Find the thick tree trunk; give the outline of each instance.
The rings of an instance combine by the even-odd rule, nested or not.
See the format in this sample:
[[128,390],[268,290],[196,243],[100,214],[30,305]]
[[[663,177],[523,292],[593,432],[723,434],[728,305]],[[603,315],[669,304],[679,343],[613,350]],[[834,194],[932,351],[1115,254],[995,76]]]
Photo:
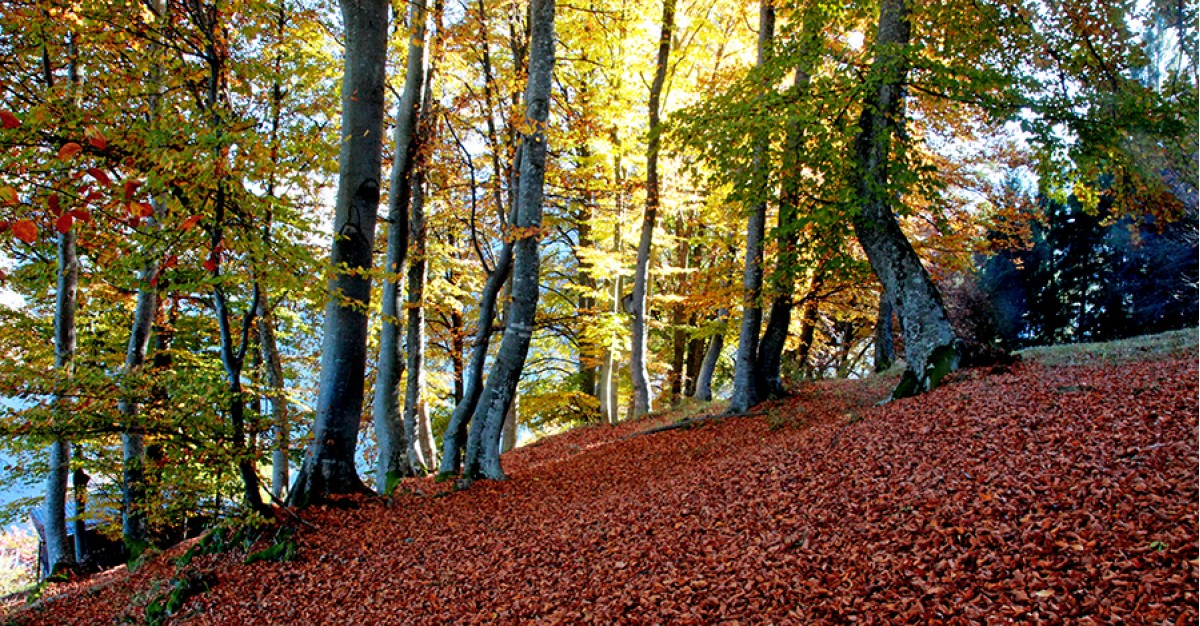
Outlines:
[[525,93],[526,113],[526,130],[522,142],[517,194],[517,209],[514,222],[513,293],[509,319],[496,358],[472,420],[463,472],[470,477],[481,476],[496,480],[505,479],[500,463],[499,445],[504,421],[513,400],[533,332],[539,289],[540,258],[539,250],[542,222],[543,187],[547,149],[545,129],[548,122],[552,73],[554,62],[554,20],[555,4],[553,0],[534,0],[531,9],[528,85]]
[[895,360],[893,336],[893,307],[891,299],[885,290],[880,292],[876,323],[874,333],[874,361],[873,366],[875,372],[882,372],[891,367]]
[[272,471],[271,492],[278,498],[283,498],[289,482],[289,465],[288,452],[290,445],[290,428],[289,409],[282,363],[275,334],[273,310],[265,293],[260,299],[257,320],[260,352],[266,376],[270,409],[270,419],[274,434],[274,440],[272,446]]
[[632,316],[631,374],[633,389],[633,416],[638,417],[653,411],[653,400],[647,365],[647,342],[648,338],[647,309],[649,274],[653,235],[660,203],[658,160],[661,142],[660,101],[667,74],[677,0],[664,0],[659,43],[654,76],[649,93],[649,112],[646,191],[646,204],[643,217],[634,277]]
[[[738,348],[735,359],[734,387],[728,410],[731,414],[743,413],[763,399],[765,390],[759,389],[755,379],[755,366],[757,359],[762,319],[761,299],[763,276],[763,241],[765,234],[766,210],[766,138],[756,141],[754,164],[756,183],[756,198],[751,207],[747,222],[745,265],[743,279],[743,313]],[[758,67],[764,65],[770,58],[774,35],[775,10],[771,0],[764,0],[760,5],[760,18],[758,48]]]
[[940,295],[893,214],[888,181],[888,167],[892,133],[904,123],[902,110],[903,86],[908,71],[903,49],[909,43],[910,29],[905,0],[882,0],[873,70],[876,88],[868,94],[859,123],[859,133],[854,146],[857,174],[856,189],[860,208],[854,219],[854,229],[872,267],[886,290],[892,294],[897,312],[903,320],[907,368],[903,378],[893,393],[893,397],[912,395],[935,387],[943,376],[958,367],[957,338],[946,315]]
[[706,402],[711,402],[713,397],[712,388],[712,381],[716,366],[724,346],[725,327],[730,313],[728,309],[723,307],[718,310],[718,317],[720,328],[710,341],[697,378],[696,389],[693,397]]
[[383,0],[341,0],[345,34],[345,70],[342,92],[342,140],[331,261],[336,274],[329,284],[330,301],[326,309],[318,396],[311,444],[288,500],[292,504],[305,504],[328,495],[368,491],[355,470],[355,456],[363,402],[370,291],[369,269],[372,263],[376,216],[379,205],[389,4]]
[[72,483],[75,505],[74,538],[75,562],[80,566],[85,566],[90,559],[90,548],[87,541],[85,516],[87,509],[89,475],[83,470],[84,460],[83,447],[77,443],[73,448],[73,454],[75,467],[72,477]]
[[404,367],[400,363],[400,329],[402,322],[398,304],[400,297],[400,277],[408,250],[410,225],[409,208],[412,200],[414,165],[421,140],[419,136],[422,93],[425,71],[426,0],[409,2],[407,63],[405,82],[398,109],[394,137],[394,160],[390,178],[387,251],[382,298],[380,331],[373,413],[379,453],[376,471],[376,489],[385,494],[396,480],[413,474],[415,463],[411,456],[413,441],[401,415],[399,384]]

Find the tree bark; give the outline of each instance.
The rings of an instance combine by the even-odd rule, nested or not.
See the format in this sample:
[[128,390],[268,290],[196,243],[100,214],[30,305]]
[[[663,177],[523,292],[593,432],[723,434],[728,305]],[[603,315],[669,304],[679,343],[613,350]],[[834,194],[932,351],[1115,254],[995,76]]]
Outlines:
[[631,373],[633,389],[633,418],[653,411],[653,400],[647,365],[647,342],[648,338],[647,309],[649,270],[654,231],[660,206],[660,184],[658,170],[658,158],[661,144],[660,101],[667,74],[677,0],[664,0],[659,42],[654,75],[649,94],[649,112],[647,160],[646,199],[634,276],[632,315]]
[[541,234],[543,189],[547,148],[545,131],[548,122],[552,73],[554,62],[554,22],[555,4],[553,0],[534,0],[531,9],[528,85],[525,92],[526,112],[526,128],[523,135],[517,194],[517,209],[514,222],[513,284],[510,316],[496,358],[472,420],[463,472],[470,477],[481,476],[498,481],[505,478],[500,463],[499,445],[504,420],[514,396],[532,335],[538,297],[540,265],[539,244]]
[[907,368],[901,382],[893,392],[893,397],[912,395],[935,387],[943,376],[958,367],[958,341],[945,312],[941,297],[916,253],[902,231],[891,209],[888,168],[893,131],[903,127],[903,86],[908,72],[904,51],[909,41],[910,27],[905,0],[882,0],[872,73],[875,88],[869,92],[859,120],[859,133],[854,144],[854,152],[859,210],[853,221],[854,230],[874,271],[887,291],[893,295],[894,305],[903,321]]
[[[755,145],[754,167],[756,178],[756,195],[747,220],[745,264],[743,279],[743,313],[738,348],[735,360],[734,387],[728,409],[730,413],[744,413],[763,399],[765,390],[759,389],[755,379],[755,371],[762,320],[761,298],[763,278],[763,241],[765,234],[766,208],[766,138],[759,138]],[[761,67],[770,59],[774,36],[775,10],[771,0],[764,0],[760,5],[760,16],[757,65]]]
[[412,198],[409,225],[411,246],[408,273],[408,295],[406,341],[407,363],[407,375],[403,416],[403,430],[408,449],[409,475],[433,471],[433,460],[423,453],[420,438],[421,432],[430,430],[428,425],[422,426],[419,422],[429,419],[423,409],[425,342],[424,292],[426,279],[426,223],[424,211],[424,175],[423,168],[414,173],[412,184]]
[[712,381],[716,366],[724,346],[724,338],[725,330],[730,311],[722,306],[718,311],[719,329],[710,341],[697,378],[696,388],[694,398],[707,402],[711,402],[713,397],[712,388]]
[[389,186],[388,237],[381,310],[381,325],[373,413],[379,452],[376,471],[376,490],[386,495],[394,481],[413,474],[415,463],[410,454],[414,442],[401,414],[399,384],[404,367],[400,364],[400,279],[409,245],[410,219],[409,215],[413,192],[414,164],[421,140],[419,136],[423,82],[425,78],[426,0],[415,0],[409,3],[407,60],[405,82],[398,108],[394,133],[394,157]]
[[876,324],[874,332],[874,361],[873,366],[875,372],[882,372],[891,367],[895,360],[893,336],[893,307],[891,299],[884,289],[879,296]]
[[260,352],[265,371],[271,422],[274,432],[274,439],[272,447],[272,473],[271,490],[276,498],[283,498],[288,487],[289,477],[290,418],[284,373],[275,333],[275,327],[273,309],[267,296],[263,294],[260,298],[257,319]]
[[75,504],[74,539],[75,561],[78,566],[83,567],[90,561],[90,548],[87,540],[85,516],[87,509],[89,475],[84,470],[84,460],[83,447],[77,443],[73,447],[74,469],[72,476],[72,485]]
[[342,92],[342,137],[331,261],[335,274],[329,284],[330,301],[326,308],[318,397],[311,444],[288,499],[291,504],[303,505],[333,494],[368,492],[355,469],[355,455],[363,402],[370,291],[369,270],[371,266],[380,189],[385,74],[388,26],[388,3],[383,0],[341,0],[345,32],[345,69]]

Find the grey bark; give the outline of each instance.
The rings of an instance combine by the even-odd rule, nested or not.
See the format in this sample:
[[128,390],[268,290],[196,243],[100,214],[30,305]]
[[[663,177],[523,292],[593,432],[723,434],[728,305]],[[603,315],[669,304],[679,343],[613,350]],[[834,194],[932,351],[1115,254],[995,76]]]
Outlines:
[[506,326],[499,350],[473,417],[463,472],[470,477],[481,476],[498,481],[505,478],[500,463],[499,445],[504,419],[512,402],[532,336],[538,296],[540,266],[539,243],[541,234],[543,189],[547,148],[545,131],[548,122],[552,73],[554,62],[554,20],[555,4],[553,0],[533,0],[531,8],[528,82],[525,94],[527,130],[523,136],[517,194],[517,209],[514,222],[513,285],[510,321]]
[[400,362],[400,279],[409,245],[409,215],[412,199],[414,166],[420,142],[418,135],[420,124],[422,88],[425,77],[426,0],[415,0],[409,3],[407,60],[405,81],[397,113],[394,134],[393,164],[389,186],[388,234],[381,311],[381,323],[374,398],[373,417],[379,452],[376,470],[376,488],[383,494],[396,479],[413,475],[415,464],[410,454],[413,442],[412,433],[405,425],[400,406],[399,383],[404,368]]
[[355,470],[355,456],[363,402],[370,291],[369,269],[372,263],[376,216],[379,205],[389,4],[384,0],[341,0],[346,42],[342,96],[342,137],[331,263],[336,273],[329,283],[330,301],[326,308],[319,387],[312,441],[289,497],[290,504],[305,504],[328,495],[368,491]]
[[505,453],[515,448],[517,443],[518,425],[517,419],[519,414],[519,404],[520,400],[519,396],[515,396],[512,403],[505,418],[500,445],[500,452]]
[[85,516],[87,509],[88,494],[87,490],[90,477],[83,468],[84,462],[83,447],[78,443],[72,447],[75,467],[72,476],[72,487],[74,492],[75,510],[74,531],[74,540],[75,560],[78,565],[82,566],[88,562],[90,558],[88,541],[87,541]]
[[[71,379],[76,351],[76,311],[79,289],[79,259],[76,250],[76,231],[71,229],[59,234],[58,259],[58,283],[55,288],[54,307],[54,367],[61,373],[62,384]],[[66,506],[67,494],[67,476],[71,470],[71,445],[65,438],[56,438],[50,446],[49,473],[46,479],[46,565],[46,572],[52,575],[61,571],[72,570],[77,564],[74,547],[67,537]],[[67,418],[64,397],[55,398],[55,412],[63,419]]]
[[[599,379],[599,396],[602,418],[605,423],[614,424],[619,422],[618,392],[619,380],[619,369],[615,347],[609,341],[609,345],[605,346]],[[616,210],[617,216],[613,226],[614,232],[612,247],[613,254],[619,258],[622,238],[621,225],[624,214],[624,188],[623,169],[619,151],[615,151],[614,162],[614,179],[616,191]],[[619,273],[612,279],[610,291],[611,306],[610,311],[615,317],[621,314],[622,280]],[[619,146],[619,136],[613,131],[613,143]]]
[[853,146],[857,178],[855,185],[860,208],[853,221],[855,232],[873,269],[886,290],[893,295],[895,307],[903,323],[907,370],[893,397],[911,395],[935,387],[944,375],[958,366],[958,340],[946,315],[941,297],[916,253],[902,231],[891,209],[891,197],[888,187],[888,167],[892,134],[903,126],[903,86],[908,72],[903,50],[909,42],[910,28],[905,0],[882,0],[872,73],[875,88],[869,91],[859,121],[859,133]]
[[270,419],[274,434],[274,440],[272,446],[272,473],[271,490],[276,498],[283,498],[288,487],[289,475],[290,420],[285,378],[275,333],[273,309],[267,296],[264,294],[260,297],[257,324],[261,357],[265,371],[270,409]]
[[[759,335],[762,325],[763,241],[765,234],[766,210],[766,138],[756,140],[754,161],[756,196],[747,219],[745,265],[743,277],[743,308],[738,347],[735,359],[734,386],[728,409],[730,413],[743,413],[763,399],[764,392],[755,381],[755,367],[758,353]],[[764,0],[760,5],[760,15],[757,64],[761,67],[770,59],[774,36],[775,10],[771,0]]]
[[653,411],[653,400],[647,366],[647,308],[649,269],[654,230],[660,205],[658,162],[661,140],[660,101],[667,74],[676,6],[676,0],[664,0],[659,42],[654,75],[649,94],[649,113],[647,159],[646,198],[634,276],[632,311],[631,375],[633,390],[633,418]]
[[708,402],[712,401],[712,381],[716,366],[724,346],[724,339],[725,329],[730,311],[722,306],[718,311],[718,318],[720,326],[718,331],[712,338],[709,344],[697,378],[694,398]]
[[874,334],[874,372],[882,372],[891,367],[895,360],[893,336],[893,307],[891,299],[885,290],[880,292],[876,323]]

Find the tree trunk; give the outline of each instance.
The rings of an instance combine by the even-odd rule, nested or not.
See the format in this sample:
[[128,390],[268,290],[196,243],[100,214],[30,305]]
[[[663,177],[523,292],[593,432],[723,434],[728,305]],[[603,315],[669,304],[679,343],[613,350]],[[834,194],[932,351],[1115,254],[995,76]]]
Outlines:
[[510,314],[493,367],[474,414],[468,441],[464,472],[469,477],[481,476],[497,480],[505,479],[500,463],[499,447],[504,419],[512,402],[532,336],[539,290],[540,257],[539,250],[542,222],[543,187],[547,149],[545,130],[548,121],[554,53],[554,20],[555,4],[553,0],[534,0],[531,9],[528,85],[525,93],[526,111],[526,128],[523,136],[517,194],[517,209],[514,222],[513,284]]
[[[747,220],[745,266],[743,278],[743,315],[735,363],[734,386],[728,410],[731,414],[743,413],[763,399],[765,390],[759,389],[755,379],[755,365],[757,360],[759,339],[762,323],[761,297],[763,277],[763,241],[765,234],[766,208],[766,138],[756,140],[754,163],[756,182],[755,199]],[[764,0],[760,5],[760,20],[757,64],[761,67],[769,60],[774,36],[775,10],[771,0]]]
[[712,338],[709,344],[697,378],[696,387],[694,398],[707,402],[711,402],[713,397],[712,390],[712,381],[716,366],[724,346],[724,339],[725,329],[730,311],[723,307],[718,310],[719,330]]
[[643,217],[634,277],[632,316],[631,374],[633,389],[633,418],[653,411],[653,400],[647,365],[647,310],[649,271],[653,235],[660,203],[658,160],[661,140],[660,101],[667,74],[674,24],[676,0],[664,0],[659,43],[654,75],[649,94],[649,112],[646,191],[646,204]]
[[874,372],[882,372],[891,367],[895,360],[893,336],[893,307],[891,299],[884,289],[879,296],[878,310],[874,336]]
[[[144,467],[145,463],[145,445],[141,427],[135,425],[138,409],[137,403],[126,390],[118,402],[118,408],[123,420],[122,447],[123,471],[122,532],[126,550],[131,557],[137,557],[146,546],[148,541],[148,530],[143,508],[146,492]],[[158,272],[158,261],[147,261],[142,270],[135,310],[122,373],[126,380],[139,373],[145,363],[149,340],[158,302],[156,288],[149,283]],[[161,203],[153,202],[156,216],[165,210]]]
[[799,344],[796,352],[797,358],[797,367],[806,377],[809,370],[809,358],[815,337],[815,332],[819,314],[820,300],[817,294],[823,286],[824,279],[822,267],[816,267],[811,275],[801,314],[801,324],[799,334]]
[[275,333],[273,310],[265,293],[260,297],[257,324],[261,357],[264,365],[270,408],[271,423],[274,431],[274,441],[272,447],[272,473],[271,489],[276,498],[283,498],[289,482],[289,464],[288,453],[290,445],[290,430],[289,407],[282,364]]
[[518,426],[519,404],[520,400],[519,396],[515,396],[507,414],[505,418],[501,440],[500,451],[502,453],[508,452],[516,447],[518,431]]
[[946,315],[940,295],[898,223],[891,209],[888,170],[891,136],[904,123],[902,110],[903,85],[908,73],[904,50],[909,41],[910,29],[905,0],[882,0],[873,69],[875,89],[869,92],[859,122],[859,133],[854,145],[859,210],[854,219],[854,229],[872,267],[886,290],[893,295],[895,308],[903,320],[907,367],[904,377],[893,393],[893,397],[912,395],[935,387],[943,376],[958,367],[957,338]]
[[412,182],[412,198],[409,226],[411,246],[408,273],[408,294],[406,343],[407,359],[407,374],[403,420],[403,433],[408,446],[408,475],[433,471],[433,460],[422,453],[419,437],[421,432],[430,430],[427,424],[423,429],[419,422],[428,419],[423,409],[425,342],[424,290],[426,279],[426,223],[424,211],[424,171],[420,168],[414,174]]
[[77,443],[73,448],[74,463],[75,467],[72,477],[72,483],[75,505],[74,538],[75,561],[78,566],[85,566],[90,559],[90,549],[87,541],[85,516],[87,509],[89,475],[83,469],[84,460],[83,447]]
[[[68,477],[70,469],[70,445],[64,438],[58,438],[51,444],[45,502],[45,525],[47,556],[46,573],[52,575],[77,568],[74,547],[68,537],[65,511]],[[55,366],[63,375],[64,381],[71,379],[77,342],[76,317],[79,266],[76,248],[76,234],[73,229],[58,235],[58,263],[55,320]],[[64,398],[55,398],[56,410],[64,419],[69,411]]]
[[415,464],[410,455],[414,442],[401,414],[399,395],[399,384],[403,368],[400,362],[400,279],[409,245],[408,237],[410,228],[409,208],[412,200],[414,164],[421,140],[419,136],[422,92],[425,70],[426,0],[415,0],[409,4],[407,62],[404,88],[398,110],[394,135],[394,161],[389,184],[389,199],[387,252],[382,299],[381,322],[374,402],[374,421],[379,450],[376,472],[376,489],[386,495],[396,480],[413,474]]
[[388,3],[383,0],[341,0],[345,34],[345,69],[342,92],[342,138],[331,263],[336,272],[329,285],[330,301],[326,307],[319,388],[311,445],[289,497],[289,503],[302,505],[332,494],[367,492],[355,469],[355,454],[363,402],[370,291],[369,270],[371,266],[380,188],[384,93],[388,27]]

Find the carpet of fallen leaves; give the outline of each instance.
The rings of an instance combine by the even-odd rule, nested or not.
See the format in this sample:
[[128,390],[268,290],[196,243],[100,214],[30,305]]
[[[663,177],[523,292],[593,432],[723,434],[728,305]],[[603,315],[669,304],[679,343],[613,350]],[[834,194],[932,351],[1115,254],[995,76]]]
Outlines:
[[[1197,620],[1197,360],[1193,355],[1119,365],[1051,368],[1030,361],[1007,368],[965,371],[933,393],[876,407],[892,380],[817,382],[756,416],[705,421],[691,428],[634,436],[668,418],[578,429],[506,455],[507,483],[478,483],[464,491],[426,479],[404,482],[393,501],[357,500],[351,508],[319,507],[302,512],[297,561],[242,565],[243,551],[203,557],[190,566],[216,575],[217,585],[186,602],[171,624],[557,624],[1068,623],[1195,624]],[[176,548],[132,575],[122,570],[58,587],[56,596],[7,615],[14,624],[101,624],[142,621],[144,606],[175,572]]]

